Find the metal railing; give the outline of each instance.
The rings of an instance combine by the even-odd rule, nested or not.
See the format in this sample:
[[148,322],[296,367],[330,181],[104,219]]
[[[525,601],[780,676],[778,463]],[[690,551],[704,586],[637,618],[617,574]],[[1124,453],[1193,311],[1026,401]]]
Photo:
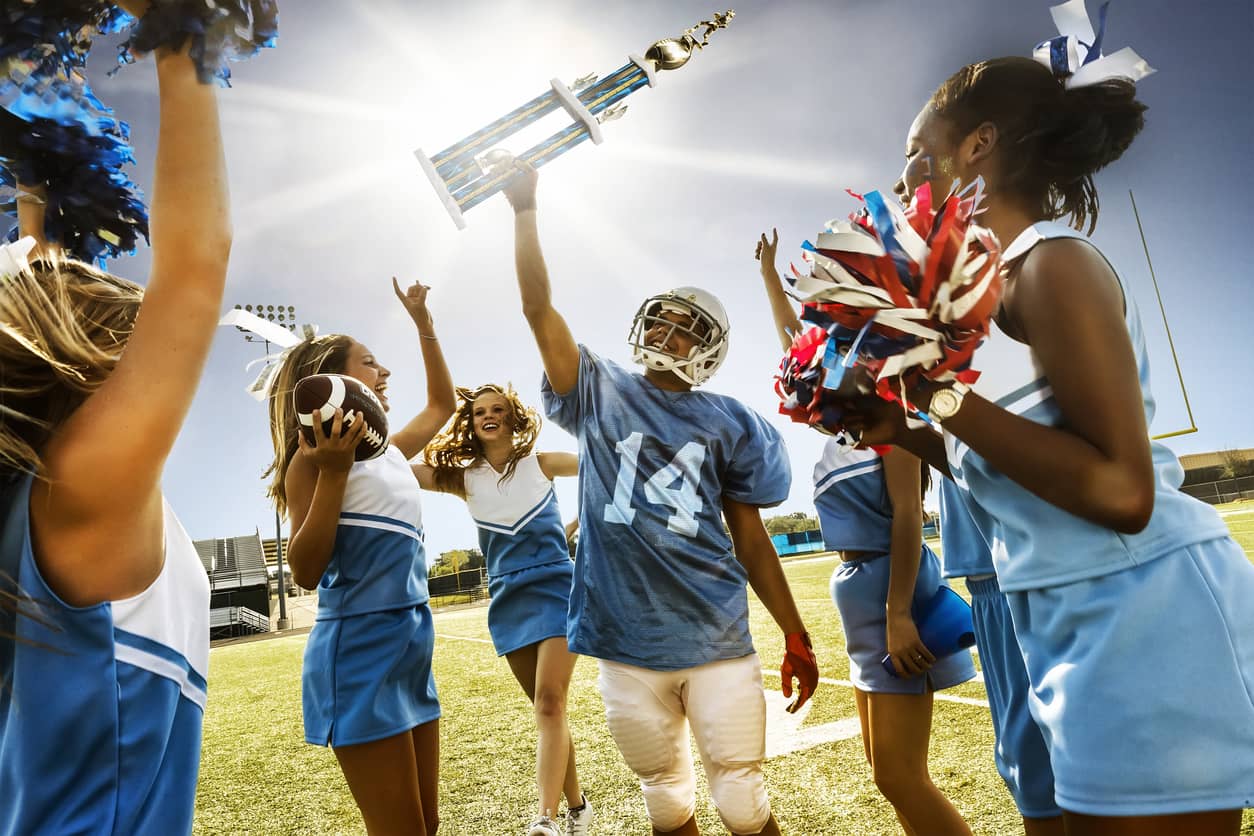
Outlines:
[[1242,499],[1254,499],[1254,476],[1239,477],[1184,485],[1180,490],[1210,504],[1221,504]]
[[235,628],[237,624],[248,628],[250,632],[257,633],[270,632],[270,621],[266,616],[247,607],[241,607],[232,606],[212,609],[210,613],[210,627],[211,631]]
[[237,622],[248,626],[252,628],[257,632],[270,632],[270,622],[269,618],[247,607],[238,607],[236,616]]

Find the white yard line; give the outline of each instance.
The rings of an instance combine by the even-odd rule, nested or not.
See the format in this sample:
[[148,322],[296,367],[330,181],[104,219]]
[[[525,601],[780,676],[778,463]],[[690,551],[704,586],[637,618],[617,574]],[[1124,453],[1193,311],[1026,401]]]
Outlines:
[[[989,707],[989,701],[937,692],[933,694],[936,700],[976,706]],[[819,683],[850,688],[855,687],[852,681],[820,677]],[[768,669],[763,671],[764,674],[777,677],[781,675],[776,671]]]
[[[800,717],[787,714],[784,707],[789,701],[776,691],[764,689],[768,709],[766,739],[768,759],[782,756],[857,737],[861,734],[860,720],[855,716],[817,725],[803,726],[804,714]],[[969,705],[988,707],[988,701],[936,692],[935,699]],[[436,637],[442,639],[492,645],[490,640],[437,632]],[[819,682],[823,684],[850,688],[854,687],[852,681],[820,677]],[[779,673],[772,670],[764,670],[763,674],[778,677]]]
[[803,726],[804,710],[801,717],[788,714],[785,707],[790,701],[776,691],[765,691],[767,705],[766,758],[770,759],[861,736],[861,722],[856,716],[821,724]]
[[437,633],[436,636],[438,638],[457,641],[463,641],[486,644],[493,644],[490,640],[441,633]]
[[[976,706],[989,707],[989,701],[938,692],[933,695],[936,700]],[[485,644],[493,644],[490,640],[443,633],[436,633],[437,638],[455,641],[462,641]],[[855,687],[851,681],[824,677],[820,677],[819,682],[824,684],[850,688]],[[775,677],[781,676],[777,671],[766,669],[762,673]],[[974,681],[983,682],[983,676],[978,672]]]
[[827,561],[839,562],[840,559],[838,554],[831,552],[827,552],[815,557],[799,558],[794,558],[781,561],[785,568],[814,562]]

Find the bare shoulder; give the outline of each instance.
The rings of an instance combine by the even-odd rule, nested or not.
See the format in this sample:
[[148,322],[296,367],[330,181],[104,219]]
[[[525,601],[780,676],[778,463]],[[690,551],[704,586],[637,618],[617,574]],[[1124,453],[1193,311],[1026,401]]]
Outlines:
[[578,469],[578,455],[570,452],[538,452],[537,459],[542,472],[550,480],[557,477],[568,477],[577,475]]
[[465,499],[465,475],[468,468],[460,467],[454,469],[456,476],[451,485],[441,483],[436,476],[436,468],[424,460],[411,463],[411,469],[421,488],[428,491],[448,493]]
[[1111,265],[1095,246],[1084,240],[1072,238],[1058,238],[1038,243],[1013,270],[1006,292],[1006,305],[1017,322],[1032,318],[1033,313],[1045,306],[1055,309],[1088,304],[1115,304],[1122,310],[1124,303],[1122,287]]

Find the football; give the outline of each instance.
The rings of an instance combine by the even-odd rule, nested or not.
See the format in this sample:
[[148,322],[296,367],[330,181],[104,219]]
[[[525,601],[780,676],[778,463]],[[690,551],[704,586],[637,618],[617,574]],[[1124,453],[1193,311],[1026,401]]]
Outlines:
[[315,413],[321,421],[324,433],[329,435],[332,430],[335,409],[342,408],[344,427],[352,427],[358,419],[366,421],[367,429],[356,450],[355,461],[363,461],[375,458],[386,450],[388,437],[387,418],[382,405],[373,391],[360,381],[352,377],[338,374],[317,374],[302,379],[296,384],[293,394],[295,408],[300,422],[300,430],[309,444],[314,445],[313,421]]

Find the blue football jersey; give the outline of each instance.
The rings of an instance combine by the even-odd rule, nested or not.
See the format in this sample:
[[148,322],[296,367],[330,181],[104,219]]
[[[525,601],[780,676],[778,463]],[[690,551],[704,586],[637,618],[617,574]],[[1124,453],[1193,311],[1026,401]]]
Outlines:
[[885,553],[890,551],[893,510],[887,492],[881,457],[872,450],[862,450],[840,444],[836,438],[830,438],[825,445],[820,459],[814,469],[814,501],[825,546],[829,550],[850,550]]
[[781,436],[759,415],[733,398],[700,390],[677,392],[660,389],[641,375],[599,358],[581,345],[577,385],[561,397],[543,380],[543,402],[549,418],[579,439],[580,534],[567,634],[573,652],[656,670],[678,670],[720,660],[742,657],[754,652],[748,626],[747,573],[734,555],[722,518],[723,497],[754,506],[773,506],[787,498],[792,475]]
[[[1180,491],[1184,472],[1174,454],[1163,444],[1151,442],[1155,487],[1153,514],[1145,530],[1129,535],[1086,521],[1040,498],[1002,474],[960,440],[946,432],[945,439],[949,468],[989,546],[1002,590],[1011,591],[1052,586],[1105,575],[1151,561],[1186,546],[1228,536],[1228,531],[1215,509]],[[973,390],[1007,410],[1035,422],[1057,428],[1064,419],[1040,364],[1030,347],[1011,338],[993,323],[989,338],[979,349],[977,363],[983,371]],[[1125,319],[1136,358],[1147,426],[1152,422],[1154,409],[1145,339],[1135,303],[1122,278],[1118,278],[1125,301]],[[1085,239],[1080,233],[1058,222],[1030,226],[1007,247],[1003,257],[1008,261],[1022,256],[1041,241],[1062,237]]]
[[350,471],[338,522],[332,556],[319,584],[317,619],[324,620],[411,607],[428,601],[427,573],[418,482],[402,452],[390,444],[384,454],[374,459],[354,463]]
[[0,614],[0,633],[16,634],[18,640],[0,639],[0,836],[39,836],[43,834],[190,834],[199,761],[208,663],[209,581],[191,541],[169,507],[165,507],[165,561],[160,574],[147,589],[132,598],[76,608],[61,601],[43,579],[34,557],[29,524],[31,475],[0,483],[0,584],[10,593],[14,581],[23,598],[18,616]]
[[942,564],[944,578],[992,575],[995,571],[990,550],[963,497],[962,489],[949,478],[941,478],[939,488],[940,510],[940,533],[943,550]]
[[464,471],[464,484],[468,506],[478,530],[480,547],[484,555],[489,576],[495,578],[521,570],[554,562],[569,561],[564,528],[552,484],[540,468],[538,456],[534,453],[519,460],[513,474],[505,479],[486,462]]

